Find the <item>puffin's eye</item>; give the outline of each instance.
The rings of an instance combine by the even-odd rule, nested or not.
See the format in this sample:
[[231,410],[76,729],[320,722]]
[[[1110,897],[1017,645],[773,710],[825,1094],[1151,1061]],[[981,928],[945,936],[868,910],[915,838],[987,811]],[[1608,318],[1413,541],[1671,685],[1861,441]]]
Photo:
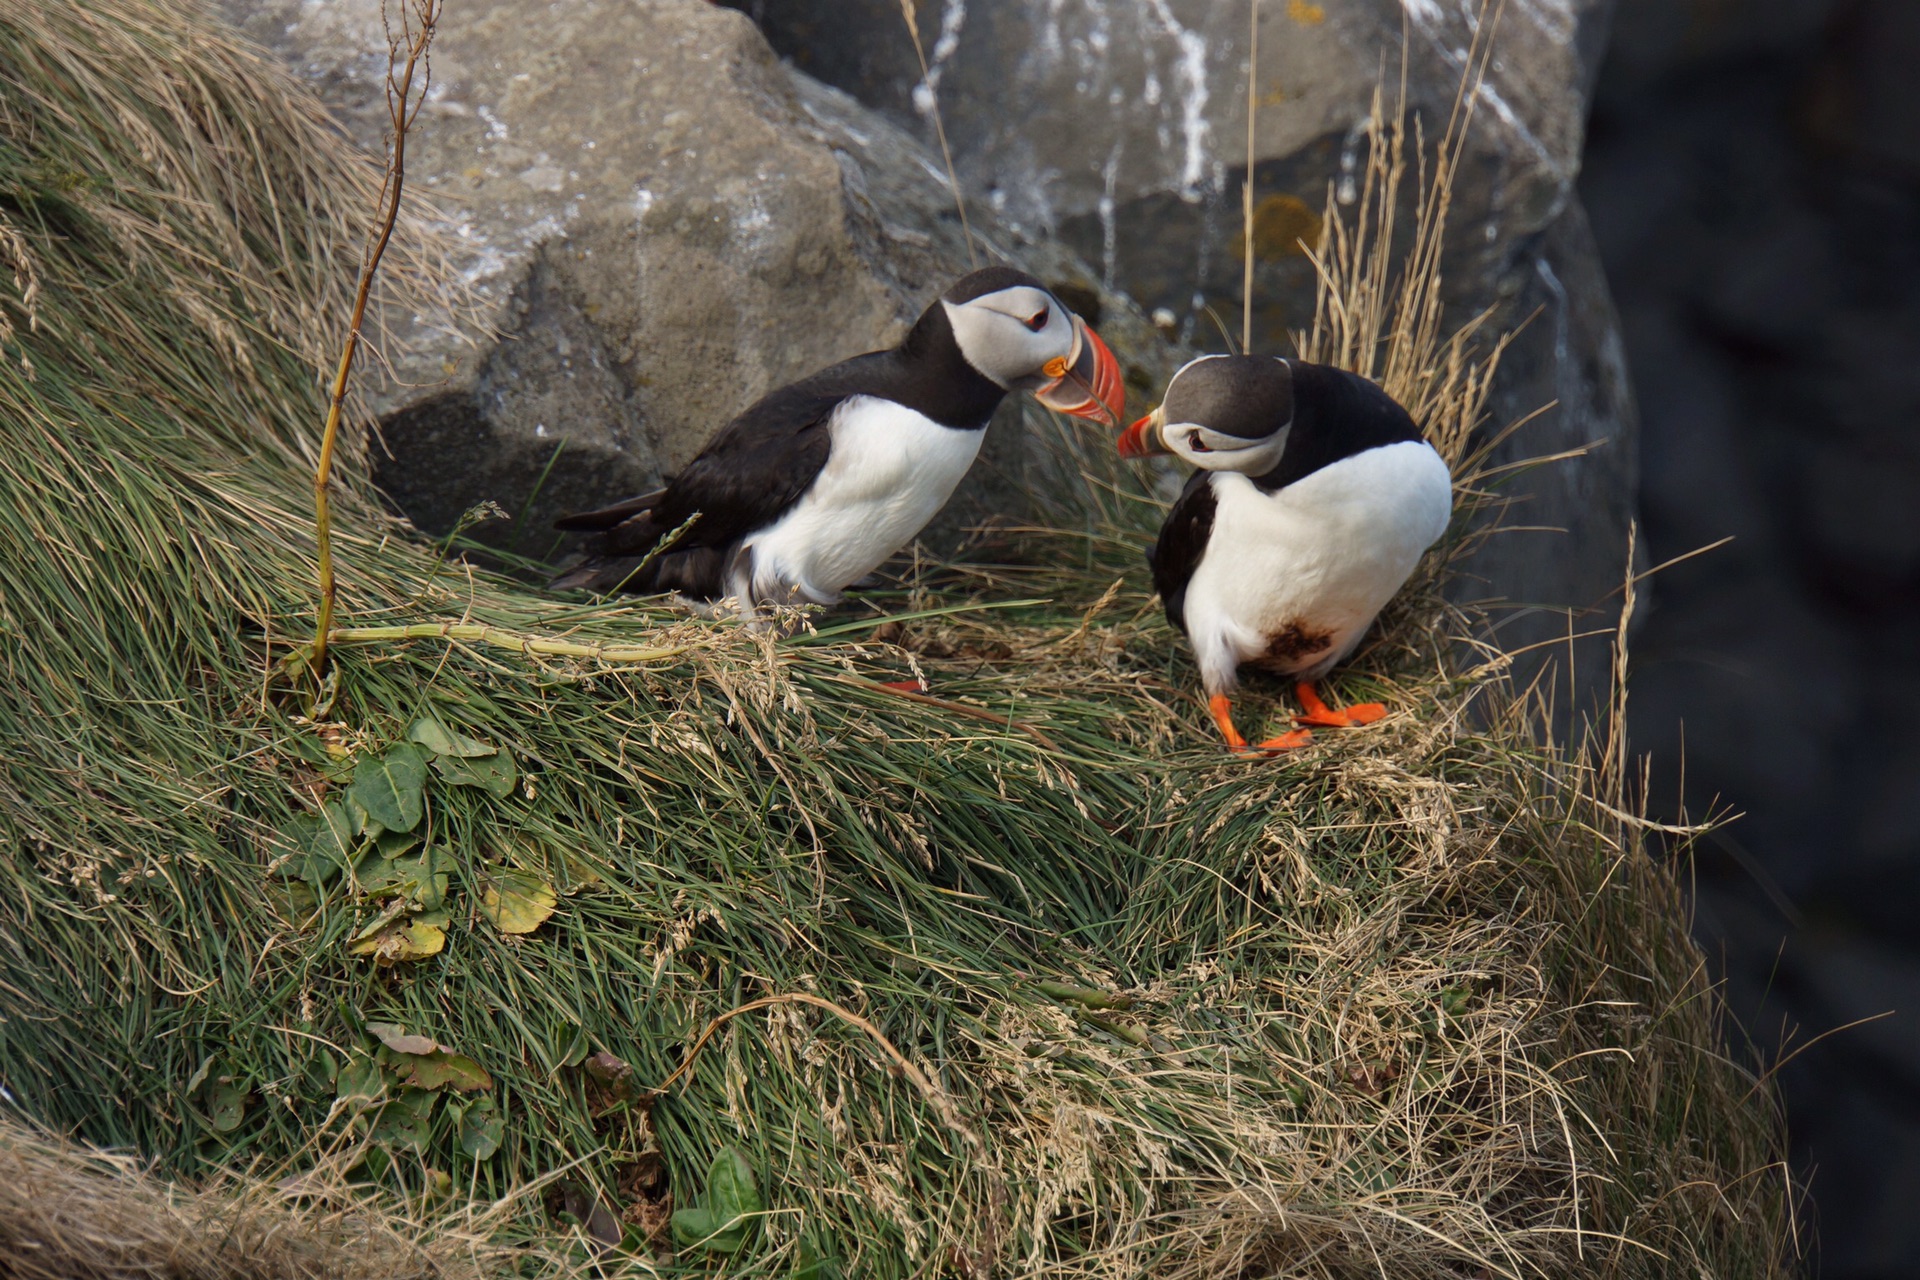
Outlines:
[[1045,328],[1049,318],[1049,309],[1044,307],[1023,322],[1030,331],[1038,332]]
[[1214,451],[1203,440],[1200,432],[1196,430],[1189,433],[1187,443],[1190,450],[1196,453],[1205,453]]

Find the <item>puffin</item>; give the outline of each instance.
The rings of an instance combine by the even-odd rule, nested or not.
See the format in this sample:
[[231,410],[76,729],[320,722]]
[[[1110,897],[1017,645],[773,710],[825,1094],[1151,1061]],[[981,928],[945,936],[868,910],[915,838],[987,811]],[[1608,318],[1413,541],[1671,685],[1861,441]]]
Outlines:
[[586,559],[552,580],[550,587],[676,595],[700,609],[728,601],[750,620],[767,606],[830,604],[912,539],[944,505],[980,450],[987,423],[1008,393],[1023,390],[1056,411],[1116,427],[1124,394],[1118,362],[1096,332],[1029,273],[996,265],[963,276],[929,305],[898,346],[853,357],[767,394],[718,430],[693,460],[662,488],[595,511],[563,516],[555,528],[592,534]]
[[[1118,451],[1126,458],[1173,454],[1198,467],[1169,512],[1148,559],[1168,619],[1192,644],[1212,716],[1230,751],[1246,756],[1303,746],[1314,728],[1371,724],[1387,713],[1377,702],[1332,709],[1320,697],[1315,684],[1356,648],[1370,624],[1448,527],[1453,506],[1450,470],[1407,411],[1376,384],[1349,371],[1304,361],[1257,355],[1209,355],[1185,364],[1170,380],[1160,405],[1122,432]],[[1294,730],[1250,748],[1232,721],[1231,700],[1242,666],[1261,668],[1293,681],[1302,710]]]

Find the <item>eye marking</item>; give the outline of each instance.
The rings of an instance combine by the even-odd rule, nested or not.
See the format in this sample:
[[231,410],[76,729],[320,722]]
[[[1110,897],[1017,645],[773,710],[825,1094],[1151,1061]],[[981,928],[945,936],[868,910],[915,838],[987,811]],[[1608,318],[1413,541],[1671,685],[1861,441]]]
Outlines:
[[1038,332],[1045,328],[1050,316],[1049,308],[1044,307],[1023,322],[1030,331]]
[[1208,453],[1214,450],[1203,441],[1200,431],[1196,430],[1188,433],[1187,445],[1190,451],[1197,453]]

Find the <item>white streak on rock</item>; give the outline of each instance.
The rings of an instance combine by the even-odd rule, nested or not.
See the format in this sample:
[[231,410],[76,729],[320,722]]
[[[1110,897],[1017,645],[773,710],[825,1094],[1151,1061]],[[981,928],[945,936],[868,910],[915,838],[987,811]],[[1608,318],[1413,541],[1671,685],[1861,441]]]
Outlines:
[[931,53],[925,77],[913,90],[913,101],[916,109],[924,115],[931,115],[936,107],[938,87],[947,65],[957,50],[967,14],[966,0],[948,0],[942,9],[941,30]]
[[1147,0],[1148,10],[1162,31],[1173,38],[1179,51],[1177,67],[1184,85],[1180,103],[1183,150],[1181,176],[1181,195],[1188,200],[1197,199],[1208,170],[1208,143],[1212,130],[1205,114],[1209,95],[1206,66],[1206,43],[1200,35],[1182,26],[1173,15],[1166,0]]

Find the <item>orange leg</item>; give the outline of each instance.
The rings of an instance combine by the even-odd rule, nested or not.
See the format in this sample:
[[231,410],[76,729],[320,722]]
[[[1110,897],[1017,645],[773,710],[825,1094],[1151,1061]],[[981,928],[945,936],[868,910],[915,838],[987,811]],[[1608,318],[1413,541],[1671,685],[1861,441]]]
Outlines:
[[1311,740],[1311,732],[1304,729],[1294,730],[1279,737],[1262,742],[1257,749],[1250,748],[1232,722],[1230,700],[1224,695],[1214,695],[1209,702],[1209,709],[1230,751],[1239,755],[1253,755],[1260,751],[1281,751],[1303,746]]
[[1387,713],[1386,707],[1379,703],[1356,704],[1338,712],[1327,706],[1318,694],[1312,683],[1303,681],[1296,684],[1295,691],[1304,713],[1293,718],[1296,724],[1323,727],[1348,727],[1368,724],[1383,718]]

